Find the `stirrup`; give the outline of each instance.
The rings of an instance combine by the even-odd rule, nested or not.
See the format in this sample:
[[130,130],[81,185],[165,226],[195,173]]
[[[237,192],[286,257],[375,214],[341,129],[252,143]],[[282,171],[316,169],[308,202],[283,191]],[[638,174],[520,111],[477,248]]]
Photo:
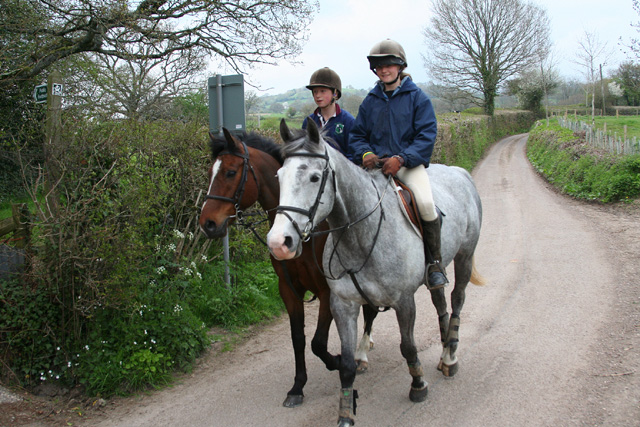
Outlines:
[[[436,260],[433,264],[427,266],[425,277],[425,284],[428,290],[435,290],[446,287],[448,285],[449,281],[443,268],[442,267],[440,262]],[[437,267],[438,271],[430,271],[432,265]]]

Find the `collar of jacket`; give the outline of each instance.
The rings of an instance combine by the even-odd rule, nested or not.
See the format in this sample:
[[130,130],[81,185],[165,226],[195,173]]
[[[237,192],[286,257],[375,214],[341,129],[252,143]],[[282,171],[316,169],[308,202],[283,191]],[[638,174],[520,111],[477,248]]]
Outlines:
[[[393,96],[401,92],[407,92],[411,91],[416,90],[417,86],[412,81],[411,77],[407,75],[401,80],[400,84],[394,91],[392,95]],[[374,88],[371,93],[381,98],[386,98],[384,87],[384,83],[379,80]]]
[[[336,108],[335,114],[336,118],[341,112],[341,109],[339,105],[337,103],[335,104]],[[314,112],[315,115],[321,115],[319,106]]]

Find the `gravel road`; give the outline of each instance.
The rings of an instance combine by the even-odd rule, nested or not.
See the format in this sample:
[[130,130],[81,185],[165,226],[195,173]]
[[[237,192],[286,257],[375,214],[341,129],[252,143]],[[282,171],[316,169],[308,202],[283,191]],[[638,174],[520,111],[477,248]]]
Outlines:
[[[417,292],[416,339],[430,392],[426,402],[415,404],[408,400],[410,378],[399,350],[399,335],[394,313],[380,314],[374,326],[375,349],[370,353],[370,370],[356,379],[355,386],[359,391],[357,426],[408,426],[427,425],[448,426],[623,426],[640,425],[640,288],[639,284],[640,216],[637,210],[585,204],[558,194],[537,175],[525,157],[526,134],[499,140],[473,173],[484,204],[484,223],[476,258],[477,268],[489,282],[485,287],[469,286],[460,329],[459,371],[453,379],[445,379],[436,369],[440,351],[437,318],[426,289]],[[256,333],[232,352],[207,354],[192,373],[184,376],[172,387],[146,395],[110,401],[103,409],[72,420],[74,425],[110,427],[115,426],[333,426],[337,421],[339,374],[325,371],[323,364],[308,351],[309,381],[305,389],[305,402],[300,408],[288,409],[280,406],[293,379],[293,358],[286,316]],[[307,337],[312,336],[316,304],[307,306]],[[330,351],[339,352],[336,328],[331,329]]]

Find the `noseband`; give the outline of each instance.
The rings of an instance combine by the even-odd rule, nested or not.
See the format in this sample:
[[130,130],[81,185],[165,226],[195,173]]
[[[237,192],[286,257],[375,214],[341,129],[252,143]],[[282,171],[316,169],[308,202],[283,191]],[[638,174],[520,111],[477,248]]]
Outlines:
[[[290,221],[299,235],[302,241],[305,242],[310,239],[316,213],[320,203],[321,198],[324,192],[330,171],[331,170],[335,189],[335,172],[330,168],[329,157],[325,148],[325,154],[315,153],[292,153],[287,155],[287,157],[300,157],[321,158],[325,160],[326,164],[322,176],[320,187],[315,201],[309,210],[291,206],[279,205],[276,210],[276,213],[285,215]],[[299,213],[308,217],[308,221],[302,231],[296,221],[289,215],[287,211]]]
[[228,151],[223,151],[218,154],[218,156],[226,154],[234,155],[243,159],[243,166],[240,185],[239,185],[233,198],[230,198],[223,196],[205,194],[205,202],[210,199],[215,200],[219,200],[229,202],[233,204],[236,212],[236,214],[230,217],[238,217],[240,220],[242,216],[242,211],[240,208],[240,203],[243,196],[248,175],[249,167],[258,186],[258,180],[255,172],[249,161],[250,159],[248,150],[244,141],[240,141],[242,144],[244,152],[240,153]]

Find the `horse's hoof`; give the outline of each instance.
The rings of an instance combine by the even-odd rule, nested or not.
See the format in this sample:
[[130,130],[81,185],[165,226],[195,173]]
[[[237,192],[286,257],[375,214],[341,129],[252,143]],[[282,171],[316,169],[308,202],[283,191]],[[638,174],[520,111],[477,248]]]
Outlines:
[[287,397],[283,403],[283,406],[289,408],[293,408],[302,405],[304,396],[302,395],[287,395]]
[[425,401],[427,399],[428,391],[428,386],[426,383],[422,389],[417,389],[413,387],[411,387],[410,394],[409,396],[411,401],[417,403]]
[[354,425],[356,423],[351,418],[339,417],[338,423],[338,427],[349,427]]
[[368,362],[366,361],[357,361],[357,365],[356,372],[357,374],[361,374],[367,372],[368,368]]
[[444,376],[448,377],[452,377],[457,373],[458,369],[458,364],[457,362],[451,365],[445,365],[441,359],[437,369],[442,372]]

